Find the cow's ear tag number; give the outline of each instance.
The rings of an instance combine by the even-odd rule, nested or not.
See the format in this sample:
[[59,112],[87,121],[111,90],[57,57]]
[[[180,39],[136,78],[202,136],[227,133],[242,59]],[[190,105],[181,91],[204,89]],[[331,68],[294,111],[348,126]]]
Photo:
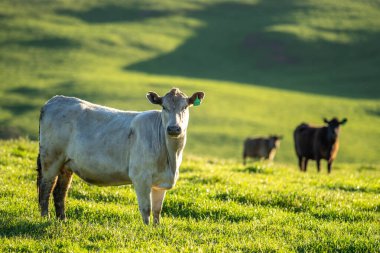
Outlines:
[[197,97],[199,96],[197,96],[193,104],[194,106],[198,106],[201,104],[201,100]]

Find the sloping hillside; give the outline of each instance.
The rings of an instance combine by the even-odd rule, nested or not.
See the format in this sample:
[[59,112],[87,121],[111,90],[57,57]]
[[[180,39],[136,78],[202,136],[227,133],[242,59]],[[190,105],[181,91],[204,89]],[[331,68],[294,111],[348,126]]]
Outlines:
[[180,3],[176,1],[141,1],[121,3],[117,1],[0,1],[0,138],[9,138],[28,135],[32,139],[37,139],[39,109],[47,99],[56,94],[77,96],[94,102],[123,109],[143,110],[155,108],[144,98],[147,91],[154,90],[162,94],[175,85],[189,94],[197,90],[206,91],[206,98],[201,107],[192,109],[188,144],[185,152],[207,156],[240,158],[242,150],[242,142],[246,136],[281,134],[285,136],[276,161],[295,162],[292,138],[293,127],[304,121],[322,125],[322,117],[347,117],[349,121],[342,130],[341,147],[337,162],[378,162],[380,130],[379,76],[380,50],[378,45],[380,28],[380,5],[378,1],[300,1],[194,1]]

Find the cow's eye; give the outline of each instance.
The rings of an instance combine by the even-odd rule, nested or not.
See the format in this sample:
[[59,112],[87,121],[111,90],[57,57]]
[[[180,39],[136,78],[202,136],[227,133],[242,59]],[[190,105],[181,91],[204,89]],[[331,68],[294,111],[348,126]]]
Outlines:
[[187,106],[183,106],[185,107],[182,107],[181,111],[185,111],[187,108]]
[[164,111],[168,111],[168,109],[164,106],[162,106],[162,107]]

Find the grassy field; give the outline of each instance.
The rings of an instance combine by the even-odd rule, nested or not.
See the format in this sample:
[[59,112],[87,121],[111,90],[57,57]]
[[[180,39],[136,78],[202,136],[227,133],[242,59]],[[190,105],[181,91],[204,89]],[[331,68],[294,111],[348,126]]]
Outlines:
[[35,161],[38,143],[22,140],[18,141],[0,141],[0,252],[7,252],[214,252],[377,252],[380,247],[380,181],[380,170],[378,166],[367,166],[356,164],[341,164],[335,168],[331,177],[326,173],[318,174],[313,170],[306,174],[298,172],[294,166],[252,163],[245,167],[231,160],[216,160],[187,156],[180,170],[180,179],[175,189],[168,192],[164,205],[162,225],[156,226],[144,226],[141,220],[133,187],[99,187],[87,185],[75,175],[67,202],[68,222],[61,222],[53,218],[49,220],[40,218],[37,203]]
[[[380,0],[357,1],[307,0],[196,0],[192,1],[154,0],[128,1],[106,0],[81,1],[67,0],[50,1],[1,0],[0,8],[0,139],[29,138],[16,140],[0,140],[0,252],[253,252],[377,252],[380,247],[380,161],[379,157],[380,123]],[[178,87],[189,95],[198,90],[205,91],[206,97],[202,105],[191,109],[188,140],[177,186],[168,193],[163,212],[163,223],[156,227],[142,225],[133,186],[101,188],[88,185],[75,176],[68,200],[68,222],[40,219],[37,203],[35,161],[37,150],[39,108],[51,97],[57,94],[79,97],[93,102],[126,110],[142,110],[157,109],[144,96],[151,89],[162,95],[172,87]],[[291,131],[300,123],[306,121],[320,126],[324,117],[348,118],[348,123],[342,127],[340,152],[329,177],[324,163],[322,173],[318,174],[311,163],[307,174],[298,173]],[[251,163],[246,166],[241,165],[242,143],[247,136],[259,136],[271,134],[285,135],[274,164]]]
[[5,1],[0,2],[0,137],[5,139],[23,136],[37,140],[39,109],[51,96],[58,94],[77,96],[94,102],[123,109],[143,110],[156,108],[145,99],[146,91],[153,90],[163,94],[175,85],[189,94],[197,90],[205,90],[206,98],[202,107],[192,109],[187,153],[223,158],[241,158],[243,140],[248,136],[283,134],[285,138],[276,160],[280,162],[295,163],[292,133],[295,126],[304,121],[319,125],[324,117],[348,117],[348,124],[342,129],[341,150],[337,162],[354,162],[377,163],[380,133],[380,88],[379,84],[380,49],[378,45],[380,28],[380,1],[237,1],[160,1],[160,5],[153,1],[43,1]]

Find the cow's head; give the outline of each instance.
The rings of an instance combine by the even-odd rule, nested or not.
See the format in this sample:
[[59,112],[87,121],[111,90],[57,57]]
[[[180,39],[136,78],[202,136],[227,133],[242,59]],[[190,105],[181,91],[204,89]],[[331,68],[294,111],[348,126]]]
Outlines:
[[280,146],[280,141],[283,137],[282,136],[272,135],[270,136],[269,137],[269,143],[270,149],[279,148]]
[[328,136],[327,136],[329,140],[335,140],[337,139],[339,135],[339,131],[340,125],[344,125],[347,121],[347,119],[345,118],[340,121],[335,117],[334,118],[330,120],[330,121],[325,118],[324,117],[324,121],[327,125],[328,130],[327,133]]
[[162,109],[161,115],[164,128],[168,136],[175,138],[180,137],[186,134],[189,118],[189,107],[193,106],[195,101],[200,101],[204,98],[205,94],[202,92],[196,92],[190,97],[188,97],[177,88],[172,88],[165,96],[161,97],[154,92],[148,92],[147,97],[151,103],[161,105]]

